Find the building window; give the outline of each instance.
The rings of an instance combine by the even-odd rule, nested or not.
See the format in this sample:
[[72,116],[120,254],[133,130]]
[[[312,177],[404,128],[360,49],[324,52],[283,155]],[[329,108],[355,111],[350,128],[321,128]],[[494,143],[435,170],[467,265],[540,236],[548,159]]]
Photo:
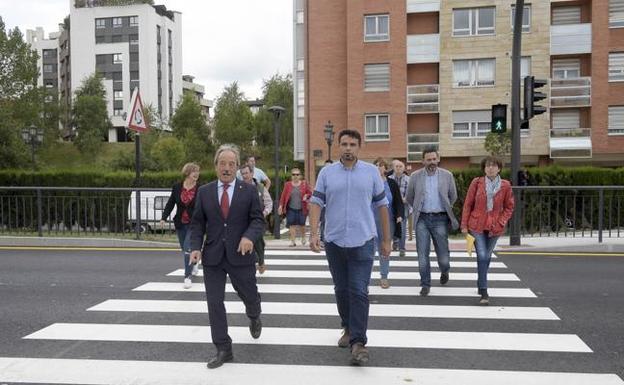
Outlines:
[[304,71],[304,67],[305,65],[304,59],[297,59],[297,71]]
[[532,61],[530,56],[524,56],[526,57],[521,57],[521,66],[520,73],[521,79],[522,79],[527,76],[531,76],[531,65]]
[[562,7],[557,7],[552,9],[552,25],[581,24],[581,6],[564,6]]
[[50,57],[54,56],[54,50],[43,50],[43,57]]
[[114,17],[113,19],[112,17],[112,22],[113,28],[117,28],[122,27],[123,23],[123,19],[120,17]]
[[129,44],[133,45],[137,45],[139,43],[139,39],[138,34],[131,34],[129,37]]
[[117,54],[113,54],[113,64],[119,64],[123,63],[123,61],[122,54],[120,53],[115,53]]
[[624,27],[624,0],[609,0],[609,26],[612,28]]
[[139,71],[130,71],[130,80],[132,81],[139,80]]
[[304,11],[297,11],[296,14],[296,23],[299,24],[303,24],[304,22]]
[[468,87],[491,86],[495,85],[495,59],[472,59],[468,60],[454,60],[453,63],[454,87]]
[[390,64],[386,63],[384,64],[368,64],[364,65],[364,91],[370,92],[383,91],[390,91]]
[[105,43],[105,36],[101,36],[102,35],[98,36],[95,36],[95,42],[96,44],[100,44]]
[[624,81],[624,53],[621,52],[617,53],[609,53],[609,81]]
[[495,7],[484,7],[482,8],[475,8],[453,9],[453,36],[495,35]]
[[116,107],[113,111],[113,115],[116,116],[122,116],[123,112],[123,109],[117,108]]
[[364,17],[364,41],[368,42],[377,41],[389,41],[389,15],[385,14],[380,15],[368,15]]
[[608,135],[624,135],[624,106],[609,106],[608,113],[609,114],[608,119],[609,119],[608,126]]
[[54,88],[55,86],[53,81],[46,81],[45,83],[45,87],[48,88]]
[[117,43],[122,42],[122,35],[113,35],[112,37],[112,41],[113,43]]
[[123,99],[123,91],[114,91],[114,99]]
[[491,130],[491,110],[477,110],[475,111],[453,111],[453,127],[452,138],[468,138],[485,137]]
[[[531,6],[526,4],[523,8],[522,31],[523,32],[530,32],[531,26]],[[515,5],[512,5],[511,14],[511,25],[512,29],[514,27],[515,13]]]
[[425,149],[433,147],[437,150],[439,149],[439,134],[407,134],[407,162],[418,162],[422,161],[422,153]]
[[139,22],[138,20],[138,16],[132,16],[130,17],[129,18],[129,24],[131,27],[136,26],[138,26]]
[[555,79],[561,79],[580,78],[580,59],[558,59],[552,61],[552,77]]
[[390,139],[389,128],[389,114],[365,114],[365,140],[370,141],[381,141]]
[[106,28],[106,19],[102,18],[98,19],[95,19],[95,23],[96,29],[101,29]]
[[54,72],[54,66],[49,64],[45,64],[47,65],[43,65],[43,72],[46,73],[50,73]]

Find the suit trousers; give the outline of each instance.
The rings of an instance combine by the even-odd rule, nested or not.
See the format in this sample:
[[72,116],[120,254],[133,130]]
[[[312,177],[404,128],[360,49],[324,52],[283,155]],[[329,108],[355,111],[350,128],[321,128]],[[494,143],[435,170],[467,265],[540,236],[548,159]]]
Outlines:
[[232,341],[228,333],[227,317],[224,302],[225,293],[226,275],[229,275],[232,285],[245,306],[246,310],[246,315],[251,319],[256,319],[260,316],[261,310],[261,302],[256,283],[256,270],[254,264],[239,266],[232,266],[224,255],[220,263],[214,266],[203,265],[204,281],[207,299],[212,341],[218,350],[230,350]]

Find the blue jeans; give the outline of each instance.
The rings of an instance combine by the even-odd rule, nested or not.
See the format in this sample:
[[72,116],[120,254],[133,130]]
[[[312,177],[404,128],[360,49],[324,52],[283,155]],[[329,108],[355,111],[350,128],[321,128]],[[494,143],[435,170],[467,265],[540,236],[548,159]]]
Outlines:
[[367,340],[366,334],[368,321],[369,309],[368,287],[372,270],[374,250],[374,239],[370,239],[363,246],[350,248],[343,248],[331,242],[326,243],[325,247],[329,268],[333,279],[338,311],[341,318],[341,326],[348,329],[350,333],[350,344],[352,345],[358,342],[366,344]]
[[477,256],[478,276],[477,285],[478,289],[487,289],[487,275],[493,251],[499,237],[497,236],[491,237],[486,233],[477,233],[471,231],[470,233],[475,239],[475,247]]
[[189,265],[191,252],[190,247],[190,224],[184,224],[176,230],[181,250],[183,254],[184,262],[185,274],[185,278],[190,278],[192,274],[193,266]]
[[[374,207],[374,215],[376,226],[377,231],[377,235],[375,239],[375,247],[380,263],[380,274],[382,279],[387,279],[389,272],[390,258],[381,258],[381,249],[383,237],[383,233],[380,219],[378,209]],[[391,237],[394,233],[395,227],[395,220],[391,209],[388,207],[390,233]]]
[[402,222],[401,223],[401,236],[399,239],[399,250],[401,251],[405,251],[406,249],[406,242],[407,232],[408,222],[409,210],[407,204],[406,204],[404,209],[404,213]]
[[416,226],[416,245],[418,257],[421,282],[421,287],[431,287],[431,282],[430,261],[429,257],[431,240],[433,239],[434,248],[436,253],[440,270],[443,273],[448,273],[450,269],[450,258],[448,240],[449,217],[445,214],[432,214],[420,213]]

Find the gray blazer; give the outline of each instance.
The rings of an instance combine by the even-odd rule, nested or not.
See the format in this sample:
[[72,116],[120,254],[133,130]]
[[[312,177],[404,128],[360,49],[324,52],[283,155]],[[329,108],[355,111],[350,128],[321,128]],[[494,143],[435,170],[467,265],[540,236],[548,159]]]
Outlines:
[[[457,229],[459,226],[458,222],[453,213],[452,207],[457,199],[457,193],[455,181],[453,174],[448,170],[438,167],[439,175],[438,187],[441,201],[446,212],[450,220],[452,229]],[[406,195],[406,202],[413,208],[414,224],[418,221],[425,194],[426,176],[426,170],[424,167],[412,173],[410,177]]]

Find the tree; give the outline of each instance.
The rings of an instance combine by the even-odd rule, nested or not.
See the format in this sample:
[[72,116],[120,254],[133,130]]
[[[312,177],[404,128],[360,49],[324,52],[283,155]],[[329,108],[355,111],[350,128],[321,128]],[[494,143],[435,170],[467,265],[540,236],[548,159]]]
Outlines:
[[511,134],[510,130],[509,130],[502,134],[496,133],[489,133],[486,137],[484,145],[485,150],[492,155],[499,157],[503,156],[510,155],[511,151]]
[[184,160],[189,161],[194,161],[202,163],[206,160],[213,151],[209,128],[206,121],[206,116],[203,114],[201,106],[193,94],[189,92],[185,92],[170,121],[174,136],[181,141],[184,146],[185,152]]
[[185,160],[185,149],[183,143],[175,137],[168,136],[170,137],[161,137],[152,147],[150,151],[150,157],[158,170],[172,170],[181,168],[182,164]]
[[248,105],[245,102],[244,95],[239,89],[237,82],[233,82],[230,86],[227,86],[217,100],[215,108],[214,125],[216,141],[221,144],[226,143],[231,143],[239,145],[243,149],[249,147],[253,136],[252,125],[253,117]]
[[286,110],[280,121],[280,146],[292,148],[293,144],[293,86],[291,74],[285,75],[275,74],[268,80],[264,80],[263,87],[263,98],[265,106],[256,116],[254,122],[257,143],[261,146],[272,146],[274,141],[273,114],[268,110],[271,106],[278,105],[284,107]]
[[97,72],[84,79],[80,88],[75,91],[75,98],[72,110],[72,117],[73,125],[77,133],[75,143],[81,153],[86,154],[96,154],[101,147],[100,144],[109,131],[113,127],[108,115],[106,100],[106,92],[103,85],[101,76]]
[[21,167],[30,156],[21,138],[21,129],[32,124],[40,126],[40,112],[42,100],[40,91],[37,87],[38,71],[37,64],[38,54],[23,40],[23,36],[18,28],[6,32],[4,22],[0,16],[0,168]]

